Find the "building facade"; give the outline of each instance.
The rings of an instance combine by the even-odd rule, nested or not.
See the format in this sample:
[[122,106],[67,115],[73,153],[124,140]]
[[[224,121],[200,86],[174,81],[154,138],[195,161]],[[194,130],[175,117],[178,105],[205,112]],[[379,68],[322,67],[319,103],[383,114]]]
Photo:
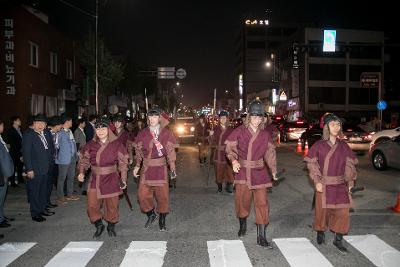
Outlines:
[[82,77],[80,68],[76,61],[75,43],[49,24],[47,16],[39,11],[27,6],[11,5],[0,8],[0,31],[2,35],[0,43],[0,116],[6,120],[15,115],[21,116],[24,124],[29,116],[41,113],[51,116],[67,113],[73,116],[78,113],[77,99],[75,95],[80,94]]

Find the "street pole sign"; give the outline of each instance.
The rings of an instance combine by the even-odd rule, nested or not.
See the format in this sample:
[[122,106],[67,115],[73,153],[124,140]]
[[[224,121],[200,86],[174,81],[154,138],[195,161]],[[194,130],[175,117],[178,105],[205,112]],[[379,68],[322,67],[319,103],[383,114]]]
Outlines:
[[186,70],[182,68],[181,68],[177,70],[176,73],[176,77],[179,79],[185,79],[185,78],[187,74]]
[[386,109],[387,107],[387,102],[383,100],[380,100],[377,104],[377,109],[381,111]]
[[379,87],[380,77],[380,73],[378,72],[364,72],[360,75],[360,79],[361,87],[364,88],[377,88]]

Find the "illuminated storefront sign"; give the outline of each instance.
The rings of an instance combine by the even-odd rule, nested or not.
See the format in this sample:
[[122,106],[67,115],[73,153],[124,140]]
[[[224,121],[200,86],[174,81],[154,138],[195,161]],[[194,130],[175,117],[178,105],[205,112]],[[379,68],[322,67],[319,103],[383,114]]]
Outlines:
[[273,105],[276,105],[277,99],[278,99],[276,91],[276,89],[272,89],[272,101]]
[[242,110],[243,108],[243,76],[241,73],[239,76],[239,110]]
[[14,20],[12,19],[4,19],[4,29],[5,51],[5,68],[6,94],[9,95],[15,95],[16,91],[15,84],[16,80],[15,79],[15,67],[14,62],[15,64],[14,51]]
[[323,48],[323,52],[335,52],[336,48],[336,30],[324,30]]
[[265,20],[251,19],[247,19],[246,21],[245,19],[245,24],[249,26],[268,26],[269,24],[269,20]]

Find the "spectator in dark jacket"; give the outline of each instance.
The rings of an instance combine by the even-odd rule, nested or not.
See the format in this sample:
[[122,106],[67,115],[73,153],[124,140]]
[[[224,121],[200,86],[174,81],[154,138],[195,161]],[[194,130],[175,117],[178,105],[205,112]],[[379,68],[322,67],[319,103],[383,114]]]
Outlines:
[[94,124],[96,123],[96,115],[91,115],[90,114],[88,123],[86,123],[84,130],[84,132],[86,136],[86,142],[88,142],[92,140],[94,138],[95,130]]
[[22,183],[24,182],[22,174],[23,173],[22,150],[22,140],[21,123],[21,119],[17,116],[13,116],[11,119],[11,128],[6,132],[5,139],[6,143],[10,145],[9,153],[13,161],[15,170],[9,180],[11,186],[17,186],[18,183]]
[[7,193],[8,179],[14,171],[13,163],[7,146],[3,140],[1,136],[4,130],[4,123],[0,120],[0,228],[9,227],[11,226],[8,221],[8,218],[4,214],[4,204]]
[[46,220],[43,216],[49,216],[55,214],[47,209],[46,208],[47,185],[51,169],[51,165],[53,161],[54,147],[52,144],[52,138],[48,133],[44,131],[46,127],[46,117],[43,115],[38,115],[34,117],[33,126],[31,130],[27,130],[24,134],[22,143],[24,164],[27,175],[27,189],[29,196],[30,208],[32,219],[37,222],[42,222]]

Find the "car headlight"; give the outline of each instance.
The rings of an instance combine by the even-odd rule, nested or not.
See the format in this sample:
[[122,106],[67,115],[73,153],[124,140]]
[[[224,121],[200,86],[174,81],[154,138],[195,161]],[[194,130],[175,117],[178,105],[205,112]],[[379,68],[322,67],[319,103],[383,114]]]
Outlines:
[[194,132],[195,131],[195,127],[192,126],[190,129],[191,132]]
[[184,133],[184,129],[185,130],[183,126],[178,126],[177,128],[177,132],[181,134]]

